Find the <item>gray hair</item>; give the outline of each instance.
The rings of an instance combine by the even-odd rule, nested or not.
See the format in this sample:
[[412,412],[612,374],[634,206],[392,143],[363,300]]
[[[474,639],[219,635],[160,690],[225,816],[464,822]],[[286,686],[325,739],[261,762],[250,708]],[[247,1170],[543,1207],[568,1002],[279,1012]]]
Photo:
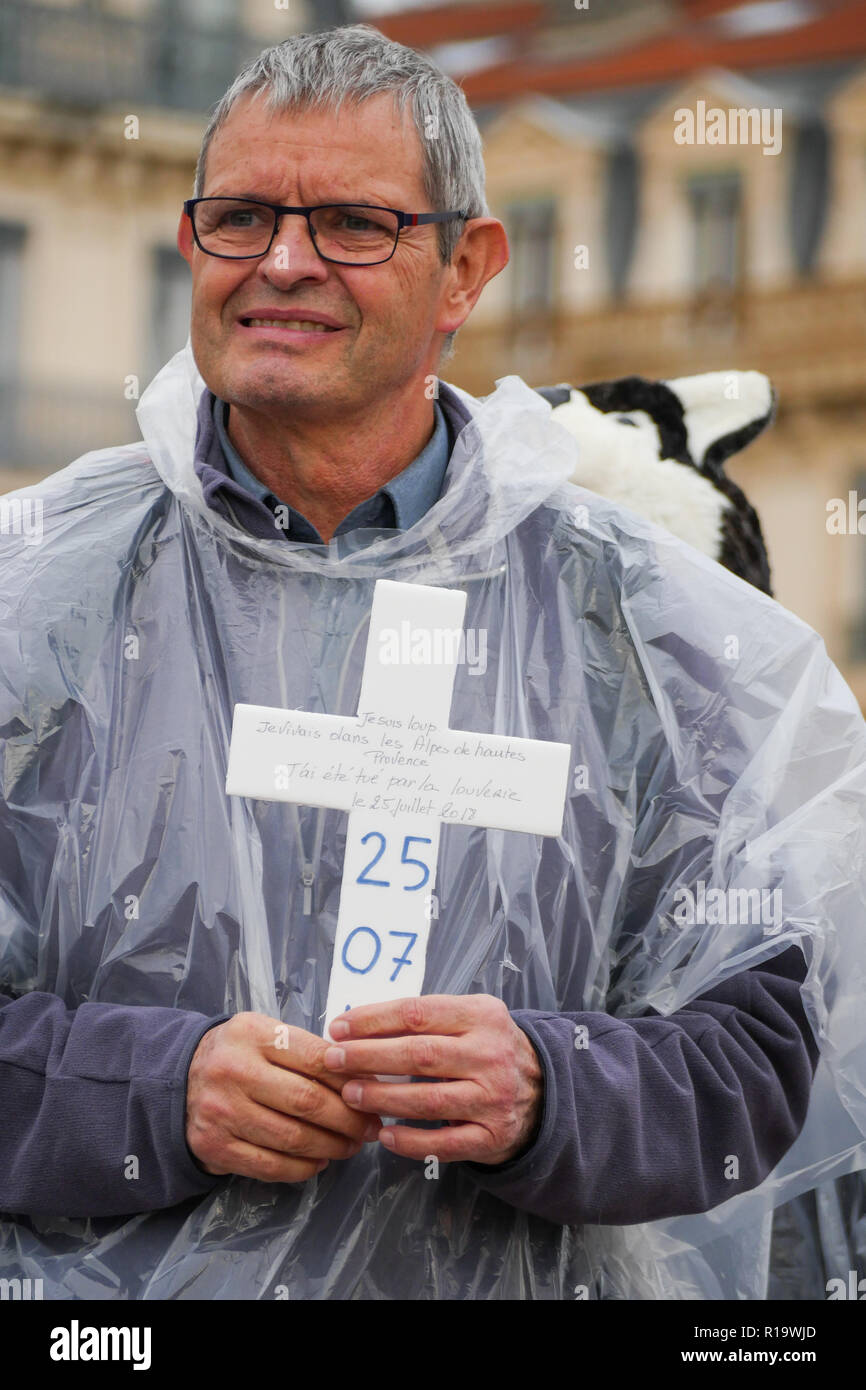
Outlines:
[[[411,95],[412,115],[423,155],[423,188],[433,210],[462,210],[469,218],[490,215],[485,195],[485,175],[480,132],[461,88],[425,55],[393,41],[369,24],[352,24],[322,32],[296,35],[267,49],[247,64],[214,108],[203,137],[195,174],[194,197],[202,196],[205,183],[207,154],[211,141],[240,97],[264,92],[267,111],[276,112],[317,107],[339,111],[344,99],[357,103],[382,93],[392,92],[401,117]],[[466,223],[460,219],[436,226],[441,264],[449,264]],[[452,356],[456,330],[446,336],[440,361]]]

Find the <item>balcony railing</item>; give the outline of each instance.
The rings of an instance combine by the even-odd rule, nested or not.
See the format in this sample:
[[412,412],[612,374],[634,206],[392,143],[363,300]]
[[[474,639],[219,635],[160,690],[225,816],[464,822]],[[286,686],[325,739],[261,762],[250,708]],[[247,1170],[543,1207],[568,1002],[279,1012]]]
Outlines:
[[[457,356],[444,372],[447,379],[478,395],[492,391],[496,378],[516,373],[535,386],[565,381],[577,384],[636,373],[662,379],[712,370],[753,369],[765,372],[777,387],[782,405],[861,404],[866,397],[866,278],[837,282],[817,282],[748,293],[724,316],[684,301],[655,304],[623,304],[585,314],[566,313],[529,317],[514,325],[506,321],[474,325],[471,318],[457,339]],[[133,403],[125,400],[120,392],[34,383],[18,386],[0,381],[0,464],[53,471],[84,451],[139,438]]]
[[458,338],[451,380],[477,394],[490,392],[496,378],[515,372],[536,385],[568,380],[576,384],[631,374],[663,378],[729,368],[754,369],[767,373],[787,401],[839,401],[866,398],[866,274],[860,278],[836,282],[808,281],[773,290],[752,288],[740,293],[726,305],[685,300],[651,303],[624,303],[583,313],[558,311],[532,321],[468,322]]
[[133,110],[137,106],[155,106],[205,112],[223,93],[242,65],[263,47],[262,42],[232,25],[212,29],[192,26],[179,17],[169,23],[167,16],[145,20],[84,9],[26,3],[22,0],[4,0],[0,8],[0,86],[28,89],[60,103],[92,106],[121,103]]

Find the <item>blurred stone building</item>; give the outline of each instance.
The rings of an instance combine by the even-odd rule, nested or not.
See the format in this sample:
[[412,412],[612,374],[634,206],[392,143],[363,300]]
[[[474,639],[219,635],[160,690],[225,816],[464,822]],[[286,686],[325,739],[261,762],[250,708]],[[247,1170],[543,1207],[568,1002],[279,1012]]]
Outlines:
[[[587,0],[473,0],[439,6],[405,0],[104,0],[100,3],[0,1],[0,487],[13,487],[61,467],[86,449],[138,438],[133,405],[152,374],[187,338],[190,277],[174,246],[180,203],[188,196],[205,114],[248,56],[295,31],[366,19],[400,41],[428,51],[463,84],[484,133],[491,209],[508,227],[512,262],[486,290],[458,342],[446,377],[480,395],[514,371],[532,384],[581,383],[634,373],[663,377],[728,368],[764,370],[779,392],[778,422],[729,469],[759,509],[769,544],[776,596],[818,630],[862,702],[866,703],[866,9],[865,0]],[[742,139],[711,144],[704,117],[714,111],[758,114],[738,127]],[[863,534],[828,530],[828,505],[835,498],[863,506]],[[684,110],[696,117],[692,141],[681,141]],[[768,150],[776,112],[779,150]]]
[[245,61],[264,47],[300,29],[321,27],[344,18],[341,0],[295,0],[265,5],[252,0],[103,0],[99,2],[0,0],[0,343],[0,486],[18,486],[21,470],[28,477],[54,471],[86,449],[139,437],[133,411],[136,399],[160,365],[187,340],[189,314],[189,271],[174,245],[181,204],[191,193],[195,160],[207,112]]

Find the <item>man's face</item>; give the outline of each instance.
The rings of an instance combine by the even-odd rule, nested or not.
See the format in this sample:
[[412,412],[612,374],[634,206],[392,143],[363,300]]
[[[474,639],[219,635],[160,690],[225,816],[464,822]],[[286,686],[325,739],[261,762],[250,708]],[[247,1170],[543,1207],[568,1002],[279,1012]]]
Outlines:
[[[448,270],[439,259],[435,224],[403,230],[391,261],[368,267],[334,265],[316,255],[304,217],[285,216],[268,255],[254,260],[228,260],[206,255],[194,244],[189,220],[183,215],[177,243],[192,269],[191,343],[198,367],[209,389],[228,403],[276,416],[306,408],[308,414],[330,414],[340,405],[349,410],[389,396],[411,380],[435,372],[441,339],[434,339]],[[338,116],[327,110],[269,115],[260,100],[240,99],[208,150],[204,196],[244,196],[292,206],[339,202],[375,203],[411,212],[432,211],[423,191],[421,146],[410,117],[402,124],[389,94],[355,105],[345,104]],[[249,325],[248,318],[267,318],[272,310],[328,315],[340,328],[326,333]]]

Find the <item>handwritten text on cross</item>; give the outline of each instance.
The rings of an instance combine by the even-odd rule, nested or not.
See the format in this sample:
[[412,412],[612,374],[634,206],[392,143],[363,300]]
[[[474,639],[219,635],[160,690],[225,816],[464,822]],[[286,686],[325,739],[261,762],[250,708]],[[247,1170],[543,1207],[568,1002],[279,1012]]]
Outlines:
[[343,876],[324,1031],[332,1019],[348,1007],[418,994],[422,991],[441,823],[554,835],[560,833],[571,749],[568,744],[454,730],[447,727],[457,663],[457,642],[442,657],[443,643],[428,644],[436,659],[388,662],[388,637],[408,621],[416,633],[461,633],[466,601],[465,592],[381,580],[376,582],[357,716],[341,716],[236,704],[226,784],[228,794],[334,808],[349,812]]

